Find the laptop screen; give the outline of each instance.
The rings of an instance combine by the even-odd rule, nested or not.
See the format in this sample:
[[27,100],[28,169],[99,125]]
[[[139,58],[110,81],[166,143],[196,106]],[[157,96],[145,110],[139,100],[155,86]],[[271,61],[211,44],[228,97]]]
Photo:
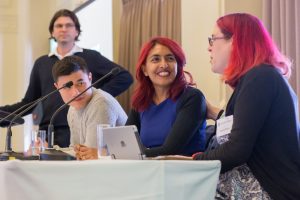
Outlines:
[[115,127],[103,128],[103,140],[106,145],[107,145],[109,154],[110,154],[112,158],[117,159],[127,159],[138,160],[143,159],[143,146],[141,143],[139,135],[136,126],[132,125],[128,126],[121,126]]

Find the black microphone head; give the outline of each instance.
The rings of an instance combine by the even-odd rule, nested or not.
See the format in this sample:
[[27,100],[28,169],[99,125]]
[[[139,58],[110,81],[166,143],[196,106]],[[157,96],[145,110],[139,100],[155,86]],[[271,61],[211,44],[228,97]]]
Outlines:
[[116,75],[121,71],[119,67],[116,67],[112,69],[111,72],[111,73],[113,76]]
[[10,123],[13,119],[13,125],[22,124],[24,124],[24,119],[20,117],[18,117],[15,119],[13,118],[17,115],[15,114],[14,114],[3,111],[0,110],[0,127],[5,127],[9,126]]
[[68,87],[66,88],[71,88],[69,87],[73,86],[73,82],[71,81],[68,82],[63,85],[64,88]]

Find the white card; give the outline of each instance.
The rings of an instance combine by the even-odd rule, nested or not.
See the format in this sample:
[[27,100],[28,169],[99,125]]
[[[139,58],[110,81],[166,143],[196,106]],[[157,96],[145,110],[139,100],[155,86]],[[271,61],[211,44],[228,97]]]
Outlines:
[[227,116],[217,120],[217,129],[216,133],[217,137],[219,137],[230,133],[232,128],[233,120],[233,115],[229,115],[231,116]]

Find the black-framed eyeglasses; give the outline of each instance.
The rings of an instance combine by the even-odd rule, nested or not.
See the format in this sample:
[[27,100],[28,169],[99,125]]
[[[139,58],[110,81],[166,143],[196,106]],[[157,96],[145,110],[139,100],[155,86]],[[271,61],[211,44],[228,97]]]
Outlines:
[[56,24],[53,26],[57,29],[62,29],[64,26],[67,30],[68,29],[72,28],[76,25],[72,23],[67,23],[65,24]]
[[221,37],[208,37],[208,41],[210,46],[213,46],[214,41],[220,39],[226,39],[228,38],[223,36]]

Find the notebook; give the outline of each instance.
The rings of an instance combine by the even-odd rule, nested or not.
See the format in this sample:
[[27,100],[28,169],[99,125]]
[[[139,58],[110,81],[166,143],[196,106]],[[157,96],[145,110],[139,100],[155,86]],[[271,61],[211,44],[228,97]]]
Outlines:
[[103,128],[103,140],[106,145],[107,145],[108,151],[112,158],[115,159],[124,159],[139,160],[143,159],[144,156],[143,151],[143,146],[141,143],[137,128],[133,125],[129,125],[131,126],[121,126],[115,127]]

